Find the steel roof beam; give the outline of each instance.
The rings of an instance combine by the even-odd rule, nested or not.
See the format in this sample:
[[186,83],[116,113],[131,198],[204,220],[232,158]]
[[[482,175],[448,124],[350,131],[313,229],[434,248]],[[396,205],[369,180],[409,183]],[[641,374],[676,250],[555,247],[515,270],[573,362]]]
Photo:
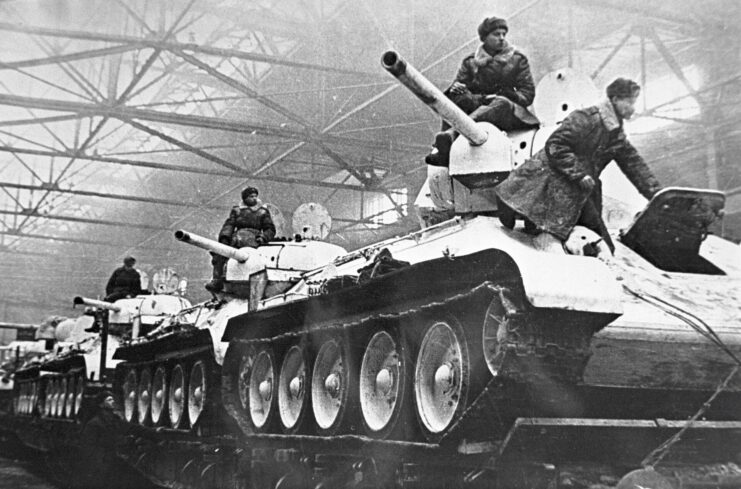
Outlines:
[[282,65],[298,68],[364,77],[381,78],[380,74],[339,68],[323,65],[297,62],[276,56],[262,54],[250,53],[240,50],[202,46],[192,43],[181,43],[169,41],[160,41],[156,39],[147,39],[131,36],[107,34],[73,30],[57,29],[25,25],[18,25],[0,21],[0,30],[45,36],[118,43],[127,43],[139,47],[145,47],[173,51],[182,50],[226,58],[231,57],[251,61]]
[[[75,157],[80,160],[84,160],[121,165],[197,174],[244,179],[245,174],[214,169],[192,167],[183,165],[171,164],[91,155],[84,154],[72,151],[51,151],[19,148],[0,145],[0,152],[51,157]],[[288,177],[262,175],[260,176],[251,176],[251,180],[267,181],[286,184],[293,184],[354,191],[365,190],[359,185],[336,183]]]

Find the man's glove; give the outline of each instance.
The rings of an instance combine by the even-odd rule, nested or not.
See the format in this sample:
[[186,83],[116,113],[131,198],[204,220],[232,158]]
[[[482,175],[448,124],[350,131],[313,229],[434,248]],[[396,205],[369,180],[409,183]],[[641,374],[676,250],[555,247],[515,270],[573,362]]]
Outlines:
[[587,192],[591,192],[595,186],[595,182],[593,178],[591,176],[587,175],[583,177],[578,181],[578,183],[579,187],[583,190]]
[[459,95],[464,93],[468,90],[466,86],[462,83],[455,81],[457,82],[453,82],[448,91],[452,94]]

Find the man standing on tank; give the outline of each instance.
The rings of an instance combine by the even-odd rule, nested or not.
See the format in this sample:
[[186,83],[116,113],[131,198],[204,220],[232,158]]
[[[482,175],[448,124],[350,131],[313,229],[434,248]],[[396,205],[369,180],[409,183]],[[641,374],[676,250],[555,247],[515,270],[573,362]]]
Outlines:
[[606,87],[606,99],[597,105],[572,112],[548,138],[543,149],[512,172],[495,190],[498,198],[499,216],[503,224],[511,229],[514,225],[516,211],[540,229],[563,241],[567,239],[576,224],[582,225],[598,233],[614,253],[614,246],[601,216],[602,196],[600,174],[611,161],[616,161],[620,169],[643,196],[649,199],[660,189],[658,181],[623,131],[623,121],[631,118],[635,111],[635,104],[641,88],[635,81],[618,77]]
[[[507,41],[508,25],[505,19],[494,17],[484,19],[478,27],[479,38],[482,42],[474,53],[464,59],[452,84],[445,92],[450,99],[475,121],[489,122],[503,131],[508,131],[538,127],[540,121],[526,108],[532,104],[535,94],[535,88],[527,57]],[[428,164],[436,166],[448,166],[450,147],[457,134],[447,123],[443,122],[442,130],[435,137],[435,149],[425,159]]]
[[135,257],[129,256],[123,259],[123,266],[116,269],[112,274],[106,286],[106,295],[105,300],[109,302],[114,302],[117,300],[128,297],[133,297],[141,293],[141,277],[138,271],[133,267],[136,262]]
[[[254,187],[247,187],[241,193],[242,203],[232,208],[218,235],[218,242],[237,248],[248,247],[257,247],[267,243],[274,238],[276,231],[270,212],[258,199],[258,189]],[[224,282],[225,268],[228,258],[222,256],[212,252],[213,279],[205,285],[206,289],[212,292],[220,292],[223,288]]]

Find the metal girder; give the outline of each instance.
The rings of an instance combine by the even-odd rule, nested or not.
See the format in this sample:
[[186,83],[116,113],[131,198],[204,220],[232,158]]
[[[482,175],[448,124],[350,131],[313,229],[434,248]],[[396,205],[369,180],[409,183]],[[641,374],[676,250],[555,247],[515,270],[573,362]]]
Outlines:
[[[62,237],[29,233],[24,233],[9,231],[0,231],[0,235],[4,235],[21,238],[35,239],[49,241],[55,241],[105,246],[121,248],[130,248],[132,247],[130,243],[122,243],[118,242],[94,240],[81,238],[76,238]],[[164,248],[160,247],[155,247],[147,246],[146,250],[155,250],[168,251],[174,249],[173,247]]]
[[[32,190],[49,191],[73,195],[92,197],[96,197],[119,200],[157,204],[188,207],[207,207],[198,203],[156,198],[98,192],[68,189],[64,189],[57,186],[49,185],[32,185],[18,184],[0,181],[0,188],[10,188],[26,190]],[[226,210],[231,209],[231,206],[209,205],[208,209]]]
[[[52,157],[75,157],[80,160],[84,160],[138,167],[206,175],[239,178],[244,178],[245,174],[214,169],[202,168],[173,164],[169,164],[153,162],[83,154],[73,151],[49,151],[0,145],[0,152]],[[279,183],[312,186],[327,188],[358,191],[365,188],[359,185],[335,183],[287,177],[265,175],[261,176],[250,175],[250,180],[269,181]]]
[[[247,134],[256,134],[303,141],[313,141],[317,138],[307,132],[263,125],[249,124],[234,120],[202,116],[180,114],[133,108],[119,105],[99,104],[20,96],[7,94],[0,94],[0,105],[5,105],[75,113],[83,117],[92,117],[97,116],[117,119],[126,122],[130,120],[143,120],[174,125],[226,131]],[[320,137],[327,142],[365,147],[376,148],[383,146],[382,142],[354,139],[324,134]],[[397,149],[403,150],[403,146]]]
[[48,57],[11,62],[0,62],[0,70],[11,69],[17,69],[41,66],[52,64],[58,64],[67,62],[106,56],[115,54],[119,54],[144,47],[143,45],[132,43],[131,44],[121,45],[91,50],[82,51],[68,54],[47,56]]
[[56,29],[0,22],[0,30],[45,36],[108,42],[133,44],[138,47],[146,47],[172,51],[182,50],[226,58],[236,58],[251,61],[260,62],[341,74],[352,75],[366,78],[371,77],[380,78],[378,73],[365,72],[309,63],[298,62],[276,56],[244,52],[240,50],[202,46],[192,43],[182,43],[152,39],[140,38],[133,36],[106,34],[72,30]]
[[144,224],[131,223],[99,219],[83,218],[71,216],[65,216],[49,214],[42,214],[31,209],[31,210],[14,211],[4,210],[0,210],[0,215],[13,215],[30,217],[54,220],[58,220],[82,223],[134,228],[143,229],[162,230],[166,227]]

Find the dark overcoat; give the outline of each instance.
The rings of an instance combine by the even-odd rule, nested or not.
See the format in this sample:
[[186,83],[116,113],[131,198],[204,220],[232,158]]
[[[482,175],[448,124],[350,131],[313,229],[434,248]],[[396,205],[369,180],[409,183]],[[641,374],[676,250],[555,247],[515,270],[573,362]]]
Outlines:
[[[543,230],[565,240],[577,222],[588,198],[601,216],[602,200],[600,174],[611,161],[616,161],[621,170],[644,197],[649,198],[659,190],[659,183],[635,148],[628,140],[609,100],[605,100],[598,105],[572,112],[552,134],[538,153],[515,170],[495,190],[498,197],[507,205],[530,220]],[[595,180],[595,188],[590,192],[581,188],[578,182],[587,174]]]
[[471,94],[455,95],[446,92],[450,98],[466,112],[470,113],[479,106],[487,102],[483,99],[487,95],[499,95],[511,101],[514,116],[524,124],[537,125],[538,121],[526,108],[532,104],[535,94],[535,86],[527,57],[517,49],[511,47],[504,52],[491,57],[485,65],[479,67],[476,62],[476,52],[464,58],[454,80],[466,86]]
[[268,242],[274,238],[276,231],[271,215],[268,209],[264,206],[250,207],[243,205],[239,205],[232,208],[220,231],[218,241],[233,246],[240,247],[245,245],[236,242],[239,237],[238,231],[242,229],[246,229],[255,230],[255,237],[261,237],[266,244]]

